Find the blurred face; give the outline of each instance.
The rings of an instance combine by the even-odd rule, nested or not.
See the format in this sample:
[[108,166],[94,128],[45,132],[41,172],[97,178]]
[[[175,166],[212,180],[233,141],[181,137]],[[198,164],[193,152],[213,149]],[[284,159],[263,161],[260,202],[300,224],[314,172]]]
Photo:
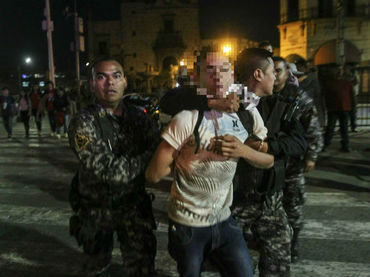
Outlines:
[[201,62],[200,67],[200,88],[207,88],[207,94],[212,95],[217,98],[222,98],[226,97],[226,93],[231,85],[234,81],[234,76],[231,64],[226,56],[221,55],[220,53],[215,52],[211,52],[207,54],[206,60]]
[[48,90],[52,90],[53,89],[53,85],[50,83],[48,83],[47,88]]
[[286,82],[289,76],[289,71],[286,65],[283,61],[277,61],[273,64],[275,64],[276,78],[274,85],[274,91],[279,91],[284,88]]
[[9,90],[8,89],[4,89],[3,91],[2,89],[2,95],[6,97],[7,96],[9,95]]
[[118,62],[114,61],[103,61],[96,65],[93,71],[93,77],[90,83],[91,89],[95,94],[100,104],[107,108],[112,108],[116,107],[123,97],[123,93],[126,86],[126,80],[124,76],[122,66]]
[[261,93],[255,93],[259,96],[264,96],[271,95],[273,91],[274,83],[276,79],[275,73],[274,64],[271,58],[268,58],[269,63],[267,67],[263,73],[262,74],[262,79],[260,83],[261,88],[262,88]]

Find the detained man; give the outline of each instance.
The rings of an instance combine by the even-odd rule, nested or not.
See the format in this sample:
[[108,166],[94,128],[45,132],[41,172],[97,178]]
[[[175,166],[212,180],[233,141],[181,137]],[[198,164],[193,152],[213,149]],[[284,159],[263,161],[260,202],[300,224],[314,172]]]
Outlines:
[[[238,160],[242,158],[256,166],[263,168],[268,168],[274,165],[274,157],[269,154],[259,152],[244,144],[249,135],[236,113],[227,113],[210,110],[203,113],[196,110],[178,112],[162,135],[163,140],[159,146],[146,171],[146,180],[152,183],[157,183],[174,169],[168,214],[169,218],[169,250],[172,257],[176,260],[180,276],[187,277],[200,277],[201,266],[205,257],[212,253],[220,262],[222,276],[231,276],[240,277],[253,276],[249,252],[241,231],[231,215],[230,207],[232,203],[233,193],[233,180]],[[215,52],[201,52],[198,63],[199,73],[200,91],[210,97],[219,98],[225,97],[229,87],[233,84],[233,71],[228,58]],[[258,137],[264,138],[267,132],[258,113],[257,109],[253,109],[256,127]]]

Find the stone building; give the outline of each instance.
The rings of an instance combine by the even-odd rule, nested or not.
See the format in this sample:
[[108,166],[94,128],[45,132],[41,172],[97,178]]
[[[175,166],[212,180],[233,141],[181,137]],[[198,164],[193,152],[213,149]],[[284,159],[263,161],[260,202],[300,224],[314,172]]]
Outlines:
[[[356,65],[360,73],[360,93],[368,93],[370,81],[369,76],[370,54],[370,0],[347,0],[343,1],[343,10],[342,25],[338,24],[338,0],[280,0],[280,25],[278,26],[280,33],[280,55],[293,62],[299,58],[303,58],[315,65],[323,66],[337,63],[336,55],[338,32],[342,32],[344,40],[344,63]],[[343,28],[338,28],[338,26],[343,26]]]
[[120,6],[121,20],[113,21],[103,21],[89,22],[89,50],[90,48],[89,59],[102,55],[110,55],[122,60],[125,70],[133,82],[133,87],[144,83],[144,88],[138,88],[149,91],[156,80],[161,83],[170,81],[166,79],[173,77],[173,66],[178,64],[182,59],[192,66],[194,59],[194,51],[199,49],[200,43],[200,38],[198,14],[198,0],[122,0]]
[[193,65],[196,60],[196,54],[203,46],[212,46],[230,55],[231,59],[235,59],[237,53],[247,47],[256,46],[256,42],[240,38],[233,37],[229,38],[202,39],[200,35],[199,18],[199,0],[121,0],[120,9],[120,20],[112,21],[89,21],[88,27],[89,61],[100,55],[109,55],[122,60],[129,79],[130,88],[134,90],[151,92],[151,87],[168,87],[173,85],[172,79],[177,72],[177,65],[185,65],[189,70],[193,70]]

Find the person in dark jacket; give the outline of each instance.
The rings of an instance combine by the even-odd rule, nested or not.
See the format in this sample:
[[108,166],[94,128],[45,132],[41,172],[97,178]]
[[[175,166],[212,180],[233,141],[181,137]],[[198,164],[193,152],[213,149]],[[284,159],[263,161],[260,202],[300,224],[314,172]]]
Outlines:
[[159,135],[152,123],[143,112],[132,106],[122,102],[126,81],[122,66],[117,60],[107,57],[93,63],[90,87],[96,98],[93,104],[85,108],[72,119],[69,128],[69,142],[72,149],[79,161],[79,169],[72,182],[70,194],[70,201],[73,211],[73,215],[70,220],[70,233],[74,236],[86,255],[86,261],[84,272],[87,276],[109,276],[108,270],[112,257],[114,236],[115,231],[119,240],[123,264],[124,276],[135,277],[155,277],[154,262],[156,251],[156,239],[153,232],[155,225],[152,209],[152,200],[145,190],[145,182],[144,171],[158,143]]
[[[319,124],[316,110],[313,99],[301,88],[288,82],[289,76],[288,64],[285,59],[278,57],[274,57],[275,67],[277,74],[277,78],[274,87],[274,92],[287,101],[295,101],[298,96],[299,102],[299,106],[297,106],[298,117],[305,131],[305,135],[308,145],[307,152],[298,157],[289,157],[287,162],[283,202],[285,210],[288,216],[289,223],[293,230],[293,236],[291,246],[291,252],[292,262],[298,261],[298,235],[303,226],[303,207],[305,200],[305,183],[304,172],[309,172],[314,168],[318,157],[318,153],[321,151],[323,144],[321,129]],[[302,74],[298,71],[293,71],[297,76]]]
[[348,124],[350,113],[352,109],[352,101],[354,92],[353,90],[353,86],[351,82],[343,78],[343,67],[338,67],[336,76],[324,84],[324,89],[323,89],[326,102],[327,112],[328,116],[328,120],[325,135],[324,145],[324,149],[328,148],[331,143],[332,138],[334,133],[334,130],[337,120],[339,120],[341,139],[341,151],[350,152],[348,132]]
[[[268,130],[267,140],[263,142],[251,139],[248,144],[255,149],[272,154],[275,158],[275,164],[273,168],[268,170],[257,169],[240,160],[234,185],[238,184],[234,194],[234,214],[239,220],[245,229],[250,229],[258,240],[258,249],[260,253],[259,270],[261,276],[288,276],[290,271],[290,245],[292,232],[288,222],[286,213],[282,205],[283,187],[284,183],[285,163],[288,156],[294,156],[298,157],[306,151],[307,143],[304,137],[304,131],[299,121],[294,117],[290,120],[284,120],[285,115],[290,106],[284,99],[277,94],[261,98],[257,107]],[[238,56],[235,68],[237,80],[252,91],[261,76],[265,76],[264,69],[268,59],[272,57],[272,53],[266,50],[253,48],[242,51]],[[161,101],[161,108],[165,111],[175,113],[175,109],[180,105],[182,109],[209,109],[206,97],[198,96],[193,90],[177,89],[167,93]]]
[[0,101],[0,105],[1,115],[3,119],[3,123],[6,131],[7,131],[9,140],[12,136],[13,124],[13,117],[15,113],[15,102],[14,98],[10,95],[9,94],[9,88],[4,86],[1,90]]
[[53,105],[55,95],[55,91],[53,82],[52,81],[48,81],[47,83],[46,81],[46,89],[40,101],[37,114],[37,117],[41,118],[44,114],[45,109],[47,112],[48,117],[51,131],[51,135],[53,138],[56,134],[56,122],[55,111]]
[[66,137],[68,136],[67,131],[68,131],[69,115],[69,101],[67,97],[62,88],[58,88],[57,87],[56,92],[54,99],[53,105],[55,113],[56,123],[56,136],[59,140],[61,137],[61,130],[64,125],[64,136]]
[[42,117],[40,116],[38,116],[38,109],[41,98],[41,91],[39,90],[39,86],[38,84],[34,84],[32,87],[30,92],[29,95],[31,102],[32,111],[32,115],[35,121],[37,127],[38,135],[39,136],[41,136],[42,124]]

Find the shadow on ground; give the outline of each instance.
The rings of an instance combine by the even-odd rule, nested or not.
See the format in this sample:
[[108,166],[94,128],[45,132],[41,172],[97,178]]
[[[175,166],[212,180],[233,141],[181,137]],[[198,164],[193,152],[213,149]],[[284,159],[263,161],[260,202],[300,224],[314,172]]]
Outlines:
[[0,245],[0,264],[1,276],[12,277],[47,277],[54,276],[59,277],[76,276],[81,267],[83,260],[83,255],[74,250],[55,238],[39,232],[30,228],[25,229],[16,225],[0,222],[0,234],[1,238]]

